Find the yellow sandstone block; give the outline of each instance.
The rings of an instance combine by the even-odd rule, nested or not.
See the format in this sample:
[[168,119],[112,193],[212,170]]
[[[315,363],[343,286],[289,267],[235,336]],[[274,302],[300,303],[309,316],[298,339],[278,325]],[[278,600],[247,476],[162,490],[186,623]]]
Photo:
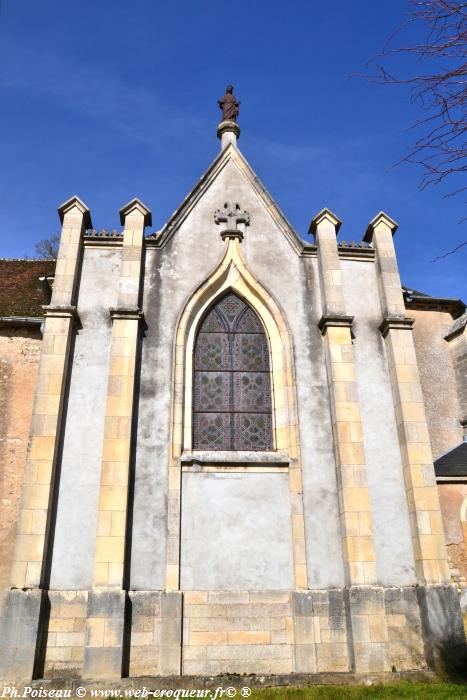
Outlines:
[[191,632],[190,637],[190,645],[197,646],[216,645],[223,644],[227,644],[227,632],[217,631],[215,632]]
[[413,488],[413,499],[417,510],[439,511],[439,500],[436,486],[427,486],[429,487]]
[[103,643],[105,647],[114,647],[120,645],[122,641],[122,635],[121,630],[116,627],[115,622],[111,620],[105,620],[104,637]]
[[345,515],[345,530],[347,536],[360,536],[360,529],[359,512],[347,512]]
[[375,584],[377,581],[376,562],[371,562],[367,561],[363,563],[363,579],[366,585]]
[[295,585],[297,589],[308,589],[308,584],[307,569],[305,564],[294,564],[294,569]]
[[51,617],[48,627],[49,632],[74,632],[74,618],[57,618]]
[[413,464],[432,464],[433,462],[431,448],[429,443],[407,443],[407,450],[408,460]]
[[398,382],[403,383],[415,383],[419,381],[418,369],[416,365],[396,365],[396,373]]
[[111,562],[108,566],[108,586],[115,588],[121,588],[123,580],[124,565],[123,563]]
[[107,563],[111,562],[118,563],[123,563],[124,559],[124,546],[125,544],[124,537],[106,537],[96,536],[95,563]]
[[61,395],[63,390],[64,380],[64,374],[49,374],[48,377],[48,389],[47,393],[50,395]]
[[111,536],[112,511],[101,511],[98,513],[97,530],[97,535],[102,537]]
[[292,530],[294,539],[303,539],[304,531],[304,518],[302,513],[299,513],[292,515]]
[[131,430],[131,419],[128,417],[106,416],[104,432],[106,438],[117,438],[117,437],[130,439]]
[[91,647],[102,647],[104,644],[105,619],[101,618],[88,618],[87,623],[87,645]]
[[110,375],[108,380],[107,393],[108,396],[120,396],[122,393],[122,377],[119,375]]
[[111,535],[125,537],[126,521],[126,511],[122,511],[118,512],[112,511],[111,514]]
[[208,602],[208,591],[186,591],[184,594],[184,601],[186,605],[195,605],[204,604]]
[[446,558],[446,549],[444,536],[439,534],[423,535],[420,535],[420,543],[422,558],[425,559],[442,559]]
[[371,536],[350,536],[346,538],[346,543],[348,554],[348,561],[357,561],[361,562],[374,561],[375,557],[373,539]]
[[347,347],[349,346],[344,346],[332,344],[330,344],[329,347],[329,353],[331,361],[331,363],[339,363],[343,362],[343,358],[342,349],[343,347]]
[[114,486],[101,485],[100,501],[99,506],[99,510],[126,511],[127,505],[127,489],[126,485],[112,485]]
[[232,645],[246,645],[253,644],[258,645],[270,643],[270,632],[266,631],[230,631],[228,634],[228,643]]
[[388,639],[388,632],[387,628],[386,619],[384,615],[379,616],[373,615],[368,615],[369,623],[370,638],[372,642],[386,642]]
[[407,443],[428,443],[430,439],[429,436],[428,429],[426,421],[420,422],[411,421],[411,422],[404,422],[405,439]]
[[360,412],[359,403],[356,401],[335,401],[335,417],[337,422],[343,421],[344,422],[360,422]]
[[105,438],[103,449],[103,461],[117,462],[129,460],[130,451],[130,441],[126,438]]
[[105,588],[108,586],[109,572],[109,567],[108,563],[98,562],[94,561],[94,565],[93,584],[95,588]]
[[416,566],[417,574],[421,580],[425,580],[428,583],[439,583],[450,580],[450,574],[447,578],[443,578],[440,574],[439,561],[434,559],[430,560],[420,558],[419,555],[416,559]]
[[40,535],[30,534],[18,534],[16,541],[16,553],[15,558],[17,561],[28,562],[42,562],[44,547],[44,537]]
[[14,561],[12,566],[11,575],[11,584],[15,587],[22,588],[25,584],[27,566],[27,562],[23,561]]
[[359,534],[361,535],[372,536],[373,534],[371,513],[368,511],[366,512],[362,512],[358,513],[359,529]]
[[30,458],[34,460],[50,459],[54,452],[55,446],[55,438],[51,436],[38,436],[32,438],[30,452]]
[[49,505],[50,485],[49,484],[35,483],[30,483],[26,482],[23,486],[23,509],[39,510],[43,509],[47,512]]
[[331,367],[332,377],[332,381],[349,381],[353,382],[356,381],[356,372],[354,363],[348,362],[342,362],[340,363],[332,363]]
[[341,327],[329,327],[326,332],[329,344],[346,345],[351,345],[351,336],[349,328]]
[[135,358],[133,357],[122,356],[119,354],[115,354],[117,355],[112,356],[109,366],[109,376],[134,376],[135,370]]
[[34,412],[36,415],[57,416],[59,411],[61,395],[48,395],[37,395],[35,401],[34,408]]
[[65,363],[65,355],[43,354],[41,357],[39,370],[40,374],[53,375],[63,375],[64,371]]
[[353,487],[351,488],[346,488],[342,489],[341,499],[342,498],[344,512],[352,512],[369,511],[370,509],[369,495],[366,487]]
[[294,561],[296,565],[306,565],[306,560],[305,539],[295,539],[293,542],[294,557]]
[[291,490],[297,493],[301,493],[302,489],[302,485],[301,470],[300,468],[294,468],[289,470],[289,482]]
[[357,585],[362,585],[366,583],[365,576],[364,566],[363,562],[353,562],[348,560],[347,555],[347,551],[344,547],[344,558],[347,563],[349,573],[349,577],[352,584]]
[[353,465],[365,465],[365,458],[364,451],[362,443],[339,443],[339,453],[342,464]]
[[166,571],[166,586],[168,590],[177,590],[179,583],[179,565],[168,565]]
[[47,511],[43,510],[32,510],[31,534],[44,535],[46,531],[47,515]]
[[18,531],[17,529],[18,534],[32,534],[32,522],[34,510],[25,510],[23,509],[20,515],[18,526]]
[[107,403],[106,412],[107,416],[126,417],[131,417],[132,413],[132,406],[133,402],[132,397],[124,396],[123,397],[117,396],[107,396]]
[[441,513],[440,511],[430,511],[429,514],[429,518],[431,530],[432,534],[444,535],[444,528]]
[[402,414],[404,421],[426,422],[426,419],[424,407],[422,403],[410,402],[404,402],[401,408]]

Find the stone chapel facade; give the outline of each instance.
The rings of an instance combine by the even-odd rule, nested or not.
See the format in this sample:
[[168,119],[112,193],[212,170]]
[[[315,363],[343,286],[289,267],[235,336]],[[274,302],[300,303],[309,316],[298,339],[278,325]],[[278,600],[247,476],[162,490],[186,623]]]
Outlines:
[[384,211],[373,218],[359,246],[337,244],[340,221],[328,208],[320,211],[309,226],[315,242],[303,243],[269,195],[237,147],[238,127],[233,121],[220,124],[221,152],[161,232],[145,236],[152,212],[136,198],[120,211],[123,235],[99,236],[93,233],[89,208],[76,196],[59,207],[62,231],[51,300],[47,305],[13,559],[0,622],[0,677],[6,679],[69,677],[98,679],[148,675],[247,673],[387,672],[437,667],[462,651],[465,643],[458,593],[451,580],[431,444],[451,431],[443,453],[462,443],[461,424],[467,415],[465,388],[465,305],[450,317],[457,354],[449,380],[457,398],[444,409],[441,437],[436,433],[440,397],[433,396],[434,412],[424,399],[411,319],[405,310],[424,303],[402,292],[393,240],[397,225]]

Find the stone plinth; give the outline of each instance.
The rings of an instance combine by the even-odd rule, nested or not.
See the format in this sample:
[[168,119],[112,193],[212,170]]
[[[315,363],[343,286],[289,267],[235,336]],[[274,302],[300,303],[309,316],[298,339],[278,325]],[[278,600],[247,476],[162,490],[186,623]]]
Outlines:
[[237,140],[240,136],[240,129],[239,125],[235,122],[231,120],[225,120],[220,122],[217,128],[217,135],[220,140],[221,138],[221,150],[224,150],[229,143],[236,145]]

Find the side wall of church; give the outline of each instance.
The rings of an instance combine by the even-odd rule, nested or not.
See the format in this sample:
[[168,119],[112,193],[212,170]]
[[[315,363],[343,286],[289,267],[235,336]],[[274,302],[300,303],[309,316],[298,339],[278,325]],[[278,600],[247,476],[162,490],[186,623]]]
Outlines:
[[415,321],[413,329],[414,341],[431,442],[434,460],[459,444],[462,440],[462,432],[460,424],[461,415],[457,388],[457,384],[452,355],[450,351],[449,344],[444,338],[453,321],[450,313],[438,311],[410,309],[408,313]]
[[31,417],[41,345],[41,335],[39,329],[21,328],[9,328],[0,329],[0,558],[0,600],[9,584],[21,492]]

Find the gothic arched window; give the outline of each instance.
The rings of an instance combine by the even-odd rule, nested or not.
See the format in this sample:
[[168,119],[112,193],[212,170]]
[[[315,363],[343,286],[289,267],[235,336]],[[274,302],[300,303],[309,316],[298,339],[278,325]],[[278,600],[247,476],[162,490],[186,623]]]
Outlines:
[[268,342],[262,323],[253,309],[234,293],[229,293],[211,307],[200,326],[196,340],[194,354],[193,433],[193,449],[206,450],[249,450],[262,451],[272,449],[272,416],[271,383]]

